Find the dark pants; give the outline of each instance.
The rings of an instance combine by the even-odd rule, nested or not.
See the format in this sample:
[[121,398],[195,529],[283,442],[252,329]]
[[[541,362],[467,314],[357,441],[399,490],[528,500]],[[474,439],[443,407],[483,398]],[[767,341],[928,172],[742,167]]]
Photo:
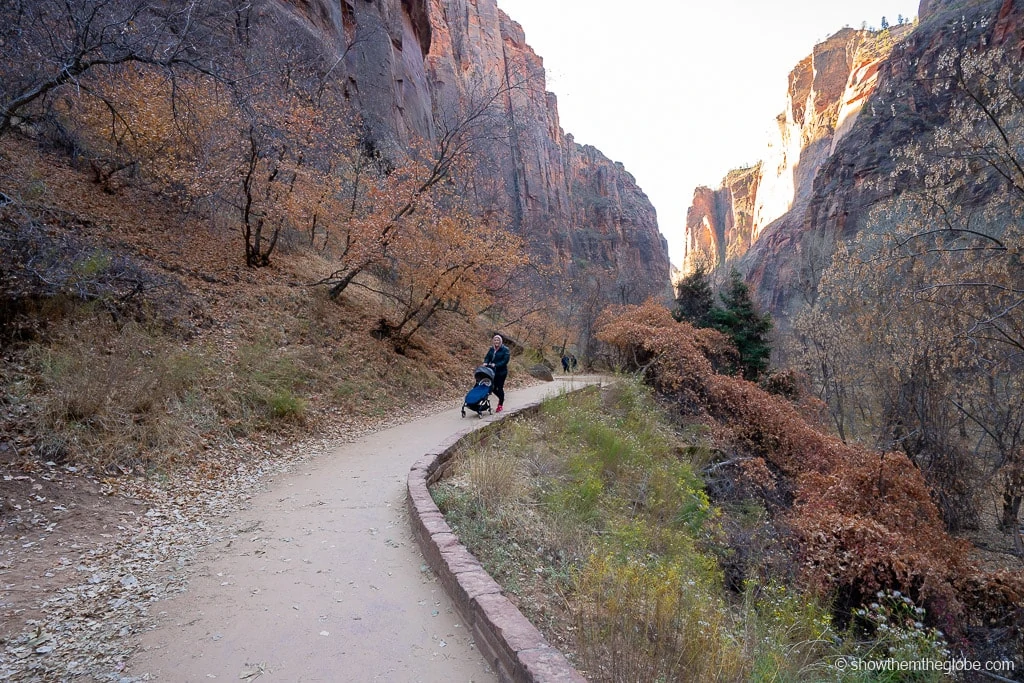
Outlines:
[[498,405],[503,405],[505,395],[504,392],[504,384],[508,374],[496,374],[494,378],[493,384],[490,392],[494,394],[498,397]]

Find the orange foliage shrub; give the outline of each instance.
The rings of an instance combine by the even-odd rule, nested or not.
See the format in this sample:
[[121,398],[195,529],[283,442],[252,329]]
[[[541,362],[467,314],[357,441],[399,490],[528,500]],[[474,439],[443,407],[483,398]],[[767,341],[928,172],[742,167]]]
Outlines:
[[986,574],[966,561],[966,544],[948,535],[920,470],[902,453],[878,453],[847,444],[813,427],[789,402],[739,378],[716,374],[716,359],[723,358],[724,337],[712,331],[695,329],[687,323],[677,323],[663,306],[651,300],[641,306],[609,308],[598,323],[598,338],[616,348],[623,360],[635,368],[645,367],[648,380],[662,393],[680,399],[684,410],[713,420],[717,438],[725,440],[755,460],[761,458],[786,478],[795,496],[785,521],[798,537],[802,575],[807,584],[837,596],[839,607],[857,607],[881,588],[899,589],[914,597],[949,632],[967,620],[1012,612],[1024,593],[1024,578],[1005,574]]
[[676,323],[668,309],[650,300],[641,306],[613,306],[606,309],[597,320],[598,338],[619,350],[621,362],[628,367],[646,367],[647,379],[662,392],[683,396],[692,401],[699,402],[703,393],[703,384],[690,379],[713,376],[717,367],[723,367],[728,360],[738,359],[738,354],[725,335],[713,329],[697,329],[687,323]]

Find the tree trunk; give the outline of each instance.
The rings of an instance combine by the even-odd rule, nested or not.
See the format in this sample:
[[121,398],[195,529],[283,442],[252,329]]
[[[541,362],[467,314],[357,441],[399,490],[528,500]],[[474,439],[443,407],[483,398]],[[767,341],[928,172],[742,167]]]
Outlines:
[[329,292],[329,295],[332,300],[337,299],[352,281],[357,274],[362,271],[362,267],[353,267],[338,280],[332,287]]
[[1004,490],[1003,495],[1002,515],[1000,522],[1000,529],[1005,532],[1014,533],[1018,532],[1019,520],[1019,513],[1022,502],[1024,498],[1020,493],[1012,490]]

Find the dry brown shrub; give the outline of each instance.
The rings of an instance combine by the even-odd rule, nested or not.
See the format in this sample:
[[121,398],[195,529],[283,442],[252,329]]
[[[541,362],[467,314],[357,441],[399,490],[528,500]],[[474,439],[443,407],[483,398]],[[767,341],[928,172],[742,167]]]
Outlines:
[[777,477],[770,469],[763,458],[759,457],[742,461],[739,466],[741,475],[744,483],[749,487],[757,488],[766,492],[774,492],[777,488]]
[[[599,339],[612,345],[635,368],[646,368],[647,377],[658,390],[680,401],[685,412],[702,414],[714,421],[716,438],[752,458],[761,458],[784,475],[795,497],[784,518],[800,543],[801,574],[806,582],[836,596],[840,608],[855,607],[879,589],[892,588],[908,593],[951,633],[967,611],[974,616],[1015,613],[1020,624],[1020,581],[984,573],[966,560],[966,545],[947,534],[920,470],[903,454],[874,452],[847,444],[809,424],[794,405],[739,378],[715,375],[713,358],[720,353],[721,335],[714,336],[673,319],[667,309],[651,301],[641,306],[617,308],[606,313],[599,328]],[[988,587],[985,601],[976,600],[982,586]]]
[[606,309],[599,318],[595,326],[600,340],[618,349],[621,362],[625,368],[644,369],[650,382],[662,392],[682,397],[699,405],[703,390],[703,379],[712,376],[724,360],[738,355],[726,336],[712,329],[698,329],[687,323],[676,323],[669,311],[652,299],[639,306],[617,306]]
[[966,620],[963,626],[965,630],[986,633],[985,643],[976,656],[980,659],[986,658],[985,647],[991,648],[992,659],[1001,658],[1000,647],[1019,653],[1024,651],[1024,573],[1004,569],[982,573],[972,572],[954,579],[954,584],[963,602],[972,608],[965,613]]
[[520,501],[526,494],[527,467],[516,455],[504,452],[494,447],[482,450],[472,450],[461,463],[459,467],[471,482],[471,490],[485,509],[497,513],[505,506]]

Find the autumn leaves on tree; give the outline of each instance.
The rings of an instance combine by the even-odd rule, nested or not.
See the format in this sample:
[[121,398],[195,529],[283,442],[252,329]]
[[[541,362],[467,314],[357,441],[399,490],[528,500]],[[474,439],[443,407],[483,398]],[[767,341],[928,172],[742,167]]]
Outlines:
[[327,59],[304,31],[274,30],[266,24],[285,20],[265,6],[228,0],[191,0],[172,12],[141,0],[91,0],[81,3],[44,0],[5,9],[2,40],[24,59],[4,67],[0,96],[0,136],[18,130],[53,129],[106,190],[114,192],[122,181],[144,182],[207,214],[215,224],[234,226],[240,235],[246,265],[257,268],[271,265],[282,239],[302,242],[332,268],[319,282],[336,299],[353,283],[376,290],[394,304],[394,319],[382,320],[381,330],[400,351],[439,310],[473,314],[491,305],[499,292],[527,262],[519,239],[507,231],[503,212],[463,191],[481,141],[498,139],[506,125],[508,94],[530,80],[509,72],[491,81],[483,77],[456,102],[438,104],[433,137],[400,149],[375,139],[346,101],[343,59],[366,36],[350,35],[340,59]]

